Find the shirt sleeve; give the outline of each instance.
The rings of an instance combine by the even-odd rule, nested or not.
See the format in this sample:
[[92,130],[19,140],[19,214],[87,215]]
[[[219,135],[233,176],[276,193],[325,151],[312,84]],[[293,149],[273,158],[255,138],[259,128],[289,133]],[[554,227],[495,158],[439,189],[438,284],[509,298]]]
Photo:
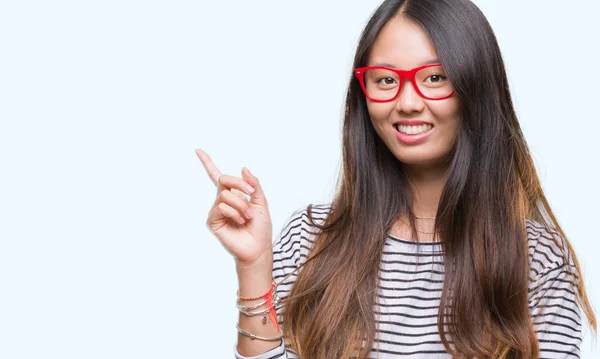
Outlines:
[[[295,272],[301,262],[301,259],[306,256],[307,246],[302,242],[302,236],[306,237],[306,208],[295,210],[286,220],[283,227],[273,245],[273,277],[276,283],[283,282],[277,286],[276,291],[278,296],[282,299],[286,297],[290,290],[296,276]],[[298,359],[298,356],[292,351],[286,348],[285,341],[282,339],[279,346],[259,355],[249,357],[243,356],[237,351],[237,342],[234,346],[235,359]],[[279,305],[276,309],[277,316],[280,328],[283,329],[283,324],[281,318],[282,309]]]
[[282,339],[279,346],[259,355],[250,357],[242,356],[237,350],[237,342],[234,346],[235,356],[236,359],[276,359],[274,358],[282,359],[293,358],[290,356],[289,358],[286,352],[285,345],[283,339]]
[[536,245],[537,264],[543,263],[535,278],[530,285],[529,294],[529,306],[540,348],[540,358],[579,358],[582,339],[582,314],[576,299],[576,287],[579,279],[576,273],[576,268],[571,259],[568,263],[558,254],[561,250],[552,242],[540,236],[541,241]]

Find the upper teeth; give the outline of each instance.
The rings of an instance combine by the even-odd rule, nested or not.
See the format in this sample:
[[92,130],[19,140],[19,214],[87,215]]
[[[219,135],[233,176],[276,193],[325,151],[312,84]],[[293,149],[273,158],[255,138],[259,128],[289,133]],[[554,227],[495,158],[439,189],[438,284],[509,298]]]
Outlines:
[[408,134],[416,134],[428,131],[429,130],[433,127],[431,124],[426,124],[422,125],[416,126],[396,125],[396,127],[399,131],[400,132]]

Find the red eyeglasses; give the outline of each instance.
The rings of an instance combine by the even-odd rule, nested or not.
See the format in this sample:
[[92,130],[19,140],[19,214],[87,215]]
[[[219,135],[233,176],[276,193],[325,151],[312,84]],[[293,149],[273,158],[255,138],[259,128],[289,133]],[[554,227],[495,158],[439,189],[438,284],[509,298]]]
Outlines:
[[366,97],[375,102],[388,102],[394,100],[399,94],[405,79],[410,80],[419,95],[423,98],[430,100],[440,100],[448,98],[452,96],[454,92],[453,88],[444,71],[440,63],[421,66],[410,70],[403,70],[382,66],[371,66],[358,68],[353,71],[360,83],[363,91]]

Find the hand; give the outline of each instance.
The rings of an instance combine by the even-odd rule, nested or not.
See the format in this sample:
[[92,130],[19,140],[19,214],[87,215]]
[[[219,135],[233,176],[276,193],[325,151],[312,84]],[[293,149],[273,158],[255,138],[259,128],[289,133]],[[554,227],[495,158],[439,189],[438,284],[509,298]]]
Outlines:
[[[266,259],[266,266],[272,265],[272,225],[266,198],[258,179],[246,168],[242,168],[242,178],[226,175],[221,173],[208,155],[203,151],[197,148],[196,152],[209,176],[217,188],[217,194],[215,202],[209,212],[206,224],[210,231],[219,239],[222,244],[235,258],[237,265],[250,266]],[[245,194],[250,196],[249,201]]]

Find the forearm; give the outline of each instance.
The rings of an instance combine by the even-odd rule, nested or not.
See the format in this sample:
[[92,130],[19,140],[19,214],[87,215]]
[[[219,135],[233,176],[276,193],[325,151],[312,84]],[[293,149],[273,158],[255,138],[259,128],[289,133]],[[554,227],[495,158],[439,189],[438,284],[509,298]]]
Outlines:
[[[263,295],[268,292],[271,287],[272,281],[272,260],[267,259],[262,263],[258,263],[249,267],[238,265],[237,269],[239,285],[239,295],[243,297],[258,297]],[[249,316],[240,312],[238,324],[241,329],[260,337],[267,338],[274,338],[279,337],[281,333],[276,329],[274,324],[268,320],[263,324],[263,315]],[[252,339],[248,336],[238,332],[237,351],[244,356],[255,356],[266,352],[280,345],[280,340],[269,341],[258,339]],[[241,306],[252,306],[261,303],[263,299],[256,300],[240,300]],[[251,311],[256,312],[268,309],[268,305],[263,305]]]

